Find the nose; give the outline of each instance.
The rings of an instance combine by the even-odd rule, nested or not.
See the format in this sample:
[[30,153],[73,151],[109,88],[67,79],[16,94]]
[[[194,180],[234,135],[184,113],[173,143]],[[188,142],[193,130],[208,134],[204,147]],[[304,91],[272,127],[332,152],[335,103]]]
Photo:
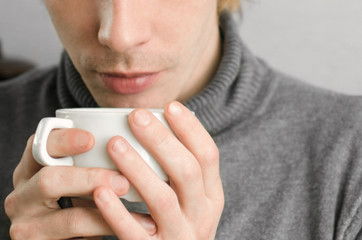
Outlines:
[[147,12],[142,6],[138,6],[143,1],[131,0],[106,0],[101,3],[99,14],[100,24],[98,34],[98,41],[103,45],[109,48],[113,51],[119,52],[123,52],[147,43],[150,40],[151,32],[147,18]]

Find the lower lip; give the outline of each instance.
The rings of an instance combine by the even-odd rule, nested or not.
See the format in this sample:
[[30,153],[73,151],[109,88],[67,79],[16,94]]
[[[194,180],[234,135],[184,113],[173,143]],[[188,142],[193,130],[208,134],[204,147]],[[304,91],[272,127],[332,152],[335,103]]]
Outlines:
[[107,74],[100,74],[100,77],[103,82],[107,88],[114,92],[121,94],[134,94],[142,92],[150,88],[157,79],[159,75],[159,73],[156,73],[152,74],[148,74],[140,76],[134,77],[123,77]]

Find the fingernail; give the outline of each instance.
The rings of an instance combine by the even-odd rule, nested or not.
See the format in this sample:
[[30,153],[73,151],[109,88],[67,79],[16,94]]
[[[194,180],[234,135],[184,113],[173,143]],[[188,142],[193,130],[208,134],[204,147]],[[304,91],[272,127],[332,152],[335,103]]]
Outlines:
[[136,124],[143,127],[147,126],[149,123],[150,125],[151,119],[148,112],[147,111],[142,109],[143,110],[139,110],[135,113],[134,118]]
[[116,140],[113,144],[112,148],[113,152],[121,154],[125,152],[126,152],[127,148],[127,146],[123,140],[123,139],[120,138]]
[[125,194],[126,187],[128,183],[127,179],[122,175],[118,174],[112,177],[111,182],[113,190],[118,194],[121,195]]
[[76,137],[76,143],[78,146],[83,147],[87,146],[89,143],[89,138],[88,134],[87,134],[83,132],[79,132]]
[[108,189],[103,189],[97,196],[98,199],[103,202],[107,202],[111,201],[112,196],[110,190]]
[[169,109],[169,113],[175,116],[177,116],[181,114],[182,110],[179,104],[180,103],[174,102],[172,102],[169,106],[168,111]]
[[140,222],[141,224],[144,228],[146,230],[152,235],[153,234],[156,232],[156,225],[154,221],[148,217],[143,217]]

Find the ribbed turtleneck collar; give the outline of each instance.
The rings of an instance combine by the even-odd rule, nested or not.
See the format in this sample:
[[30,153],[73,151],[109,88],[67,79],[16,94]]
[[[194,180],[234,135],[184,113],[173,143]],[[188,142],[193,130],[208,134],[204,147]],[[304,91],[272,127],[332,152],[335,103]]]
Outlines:
[[62,57],[58,74],[57,79],[58,94],[62,108],[71,108],[84,107],[82,108],[98,107],[98,105],[94,99],[90,92],[86,86],[77,70],[75,68],[68,54],[64,50]]
[[188,101],[186,105],[187,107],[197,113],[198,118],[209,132],[214,135],[220,132],[224,129],[242,121],[248,117],[256,107],[258,95],[262,89],[262,82],[266,79],[269,69],[263,62],[256,58],[242,42],[239,33],[238,25],[228,13],[220,15],[220,31],[223,37],[223,51],[222,58],[217,71],[210,83],[202,92]]
[[[219,67],[215,75],[203,91],[189,100],[186,105],[190,110],[194,111],[196,115],[211,135],[215,135],[224,129],[248,117],[256,106],[256,99],[261,88],[261,84],[268,70],[263,63],[253,56],[249,50],[243,44],[238,33],[238,26],[229,14],[225,13],[220,16],[220,30],[223,37],[223,52]],[[97,104],[72,63],[67,53],[63,52],[60,68],[58,75],[58,93],[62,107],[66,108],[75,107],[98,107]]]

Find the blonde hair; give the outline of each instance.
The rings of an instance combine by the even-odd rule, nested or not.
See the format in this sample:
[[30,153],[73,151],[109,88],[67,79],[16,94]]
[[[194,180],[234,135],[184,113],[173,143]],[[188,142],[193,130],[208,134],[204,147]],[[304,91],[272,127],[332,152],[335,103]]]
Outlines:
[[241,7],[240,0],[218,0],[218,14],[225,10],[231,12],[241,10]]

